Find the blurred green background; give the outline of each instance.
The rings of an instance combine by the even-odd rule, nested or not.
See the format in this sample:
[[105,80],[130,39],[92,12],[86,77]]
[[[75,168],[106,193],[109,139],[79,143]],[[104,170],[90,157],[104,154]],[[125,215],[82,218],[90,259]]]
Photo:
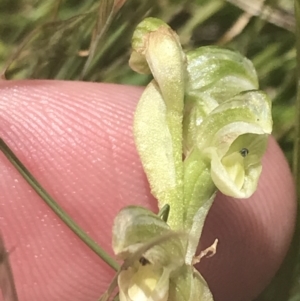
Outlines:
[[[296,116],[295,104],[296,100],[296,64],[294,4],[292,0],[272,0],[268,1],[256,0],[148,0],[120,0],[116,1],[104,0],[51,0],[0,0],[0,75],[8,79],[21,79],[25,78],[97,81],[139,85],[144,85],[149,81],[149,77],[136,74],[128,66],[131,36],[136,25],[147,16],[159,17],[169,24],[179,35],[185,49],[212,44],[222,45],[240,52],[252,60],[258,72],[261,89],[267,91],[273,101],[274,134],[292,167],[293,142],[295,134],[294,123]],[[300,301],[299,250],[299,242],[296,236],[288,256],[274,280],[260,297],[255,301]],[[300,231],[299,224],[296,228]]]

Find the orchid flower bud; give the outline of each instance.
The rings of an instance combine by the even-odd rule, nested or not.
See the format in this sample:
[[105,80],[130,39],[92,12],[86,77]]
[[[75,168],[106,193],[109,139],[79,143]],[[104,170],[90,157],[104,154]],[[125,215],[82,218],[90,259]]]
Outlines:
[[142,73],[152,73],[153,76],[160,89],[162,95],[168,109],[178,112],[182,115],[183,106],[185,71],[185,55],[182,49],[178,36],[169,26],[159,19],[153,18],[146,18],[137,26],[132,39],[132,53],[129,63],[131,68],[136,71]]
[[132,50],[129,62],[130,67],[135,71],[142,74],[150,74],[151,72],[147,61],[145,55],[147,44],[147,35],[151,32],[155,32],[158,28],[162,26],[166,28],[170,28],[166,23],[159,19],[153,18],[147,18],[140,22],[135,29],[132,39]]

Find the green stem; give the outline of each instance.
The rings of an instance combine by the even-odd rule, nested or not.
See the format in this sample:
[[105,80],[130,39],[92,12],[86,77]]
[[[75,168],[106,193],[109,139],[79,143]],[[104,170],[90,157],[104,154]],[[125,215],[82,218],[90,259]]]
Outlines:
[[91,237],[89,237],[87,233],[81,229],[78,225],[58,204],[36,180],[33,176],[21,162],[3,140],[4,139],[0,138],[0,149],[6,157],[19,172],[22,176],[27,182],[45,202],[78,237],[92,250],[100,257],[111,267],[115,270],[118,270],[119,266]]

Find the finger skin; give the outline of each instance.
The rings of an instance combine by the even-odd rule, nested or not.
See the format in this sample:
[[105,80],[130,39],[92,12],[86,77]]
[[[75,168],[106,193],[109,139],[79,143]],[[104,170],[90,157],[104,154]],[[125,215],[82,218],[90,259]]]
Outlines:
[[[142,205],[157,211],[155,200],[151,194],[136,151],[132,134],[133,113],[142,89],[134,87],[92,83],[48,81],[12,81],[0,83],[0,135],[46,189],[80,225],[108,252],[113,255],[111,248],[111,233],[113,218],[122,207],[131,204]],[[217,253],[213,258],[201,260],[200,267],[212,290],[216,301],[245,301],[253,299],[268,283],[277,270],[285,255],[293,232],[296,210],[294,188],[291,175],[282,153],[274,140],[270,139],[267,153],[263,161],[263,170],[257,192],[248,200],[236,200],[218,195],[205,225],[201,248],[206,248],[218,237],[219,243]],[[25,182],[4,156],[0,153],[0,227],[8,249],[16,247],[10,257],[20,300],[29,301],[36,300],[95,301],[105,289],[115,273],[84,245],[54,214]]]

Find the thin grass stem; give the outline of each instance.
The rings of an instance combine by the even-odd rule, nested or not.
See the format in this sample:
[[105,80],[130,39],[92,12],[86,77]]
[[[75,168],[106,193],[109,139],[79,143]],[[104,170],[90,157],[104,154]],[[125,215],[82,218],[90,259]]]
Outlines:
[[49,194],[39,183],[22,163],[4,141],[0,137],[0,149],[6,157],[11,163],[18,171],[26,181],[36,192],[43,200],[56,214],[86,245],[107,263],[111,267],[115,270],[118,270],[119,267],[117,263],[90,237],[60,206]]

